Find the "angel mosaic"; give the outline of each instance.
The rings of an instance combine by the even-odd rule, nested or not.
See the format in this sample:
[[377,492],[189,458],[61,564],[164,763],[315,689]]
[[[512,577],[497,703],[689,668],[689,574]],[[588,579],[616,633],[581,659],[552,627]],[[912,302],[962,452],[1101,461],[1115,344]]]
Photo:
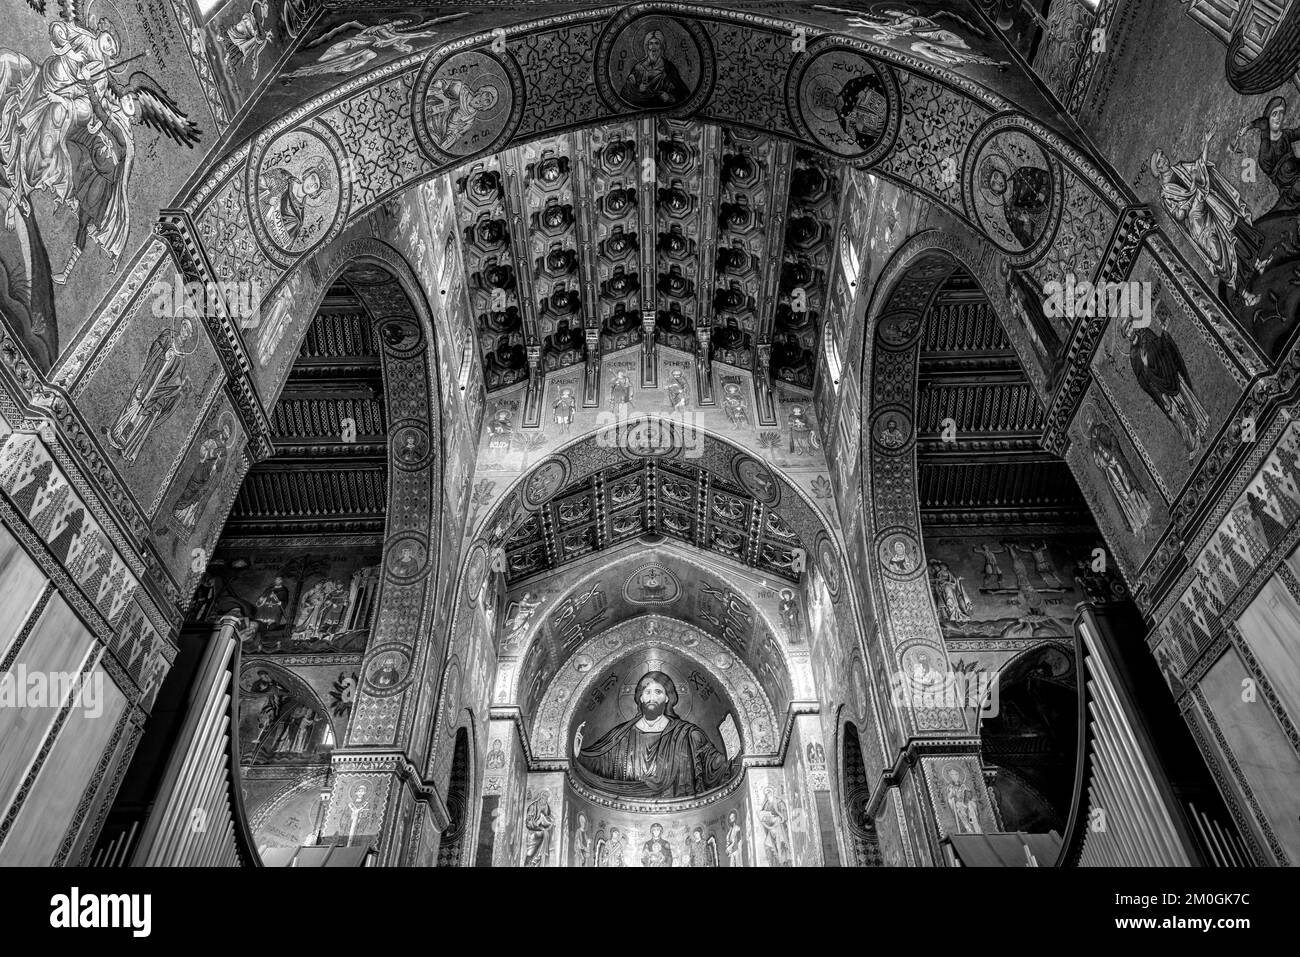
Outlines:
[[49,25],[50,54],[38,65],[22,52],[0,47],[0,204],[7,229],[17,229],[19,217],[31,224],[33,195],[47,189],[59,205],[77,216],[75,235],[62,270],[49,279],[56,284],[65,284],[89,241],[94,240],[116,265],[131,231],[128,192],[136,155],[135,126],[140,123],[190,148],[200,140],[199,128],[146,70],[127,72],[125,67],[145,55],[125,56],[126,39],[118,22],[107,16],[91,16],[96,3],[113,8],[109,0],[94,0],[84,5],[76,0],[60,0],[61,18]]
[[1188,234],[1217,277],[1232,287],[1237,285],[1240,269],[1238,246],[1250,249],[1258,246],[1258,232],[1251,226],[1249,208],[1236,188],[1218,171],[1217,167],[1208,157],[1208,149],[1214,133],[1206,132],[1202,140],[1202,152],[1196,159],[1171,162],[1162,148],[1154,150],[1149,161],[1149,168],[1160,184],[1161,202],[1167,212]]
[[416,52],[412,41],[433,39],[438,32],[428,28],[435,24],[457,19],[468,15],[462,13],[427,19],[413,25],[411,19],[398,19],[368,26],[355,20],[335,26],[305,47],[310,50],[354,29],[360,32],[328,45],[315,61],[285,74],[286,79],[305,76],[355,73],[366,67],[385,50],[404,55]]
[[931,62],[946,66],[969,64],[993,65],[1004,69],[1008,64],[973,51],[960,35],[939,25],[936,18],[945,17],[976,35],[983,36],[983,31],[957,13],[945,10],[936,11],[932,17],[920,15],[915,9],[905,7],[899,8],[882,3],[867,14],[857,10],[818,5],[814,9],[847,14],[846,26],[870,31],[872,40],[882,43],[893,41],[909,42],[911,51]]
[[260,68],[260,54],[273,38],[273,31],[267,26],[268,0],[255,0],[248,10],[232,24],[222,31],[224,60],[228,68],[233,71],[246,64],[251,77],[256,77]]

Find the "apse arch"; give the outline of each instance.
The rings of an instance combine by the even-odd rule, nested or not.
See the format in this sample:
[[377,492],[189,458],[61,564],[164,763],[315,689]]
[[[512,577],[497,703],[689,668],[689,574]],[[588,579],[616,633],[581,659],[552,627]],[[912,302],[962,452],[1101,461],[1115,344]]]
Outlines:
[[[963,232],[931,229],[909,238],[888,261],[868,303],[864,328],[860,372],[863,396],[857,500],[863,503],[863,551],[871,564],[870,596],[879,618],[892,624],[892,634],[908,636],[894,648],[886,666],[901,679],[917,665],[908,655],[926,654],[944,670],[948,666],[933,595],[928,585],[917,488],[917,373],[921,336],[929,306],[942,283],[958,268],[970,275],[993,304],[998,321],[1008,329],[1006,317],[1019,311],[1008,304],[1011,281],[1004,266],[981,253],[981,241]],[[901,709],[902,716],[920,732],[946,730],[974,733],[975,725],[952,709]],[[1020,364],[1027,375],[1033,361],[1026,340],[1010,337]],[[1094,514],[1109,508],[1105,503],[1087,502]],[[1039,394],[1046,407],[1051,396]]]
[[[623,586],[618,594],[604,599],[606,609],[613,609],[607,624],[611,626],[652,611],[705,629],[711,624],[689,605],[685,591],[675,602],[663,606],[630,603],[625,597],[627,581],[646,566],[666,564],[670,560],[686,566],[715,592],[726,593],[737,587],[735,598],[743,603],[736,612],[741,619],[753,618],[749,633],[769,635],[787,657],[795,646],[805,643],[805,635],[793,640],[755,593],[764,586],[758,583],[749,591],[739,587],[737,579],[724,574],[729,570],[720,562],[705,557],[689,545],[665,539],[652,545],[636,538],[611,550],[589,557],[590,564],[560,590],[545,597],[521,633],[509,633],[503,640],[500,656],[525,660],[533,644],[542,640],[547,619],[577,596],[584,596],[599,581],[608,580]],[[546,680],[578,654],[578,647],[564,644]],[[799,687],[786,661],[790,685],[777,694],[768,688],[769,697],[791,699],[797,696]],[[524,675],[518,671],[512,676],[508,697],[510,701],[522,701]],[[672,566],[667,566],[667,574],[672,575]]]
[[651,614],[623,621],[591,637],[579,648],[578,666],[564,669],[550,682],[531,731],[531,752],[538,766],[565,770],[573,756],[574,738],[569,732],[580,724],[580,707],[607,699],[615,690],[598,687],[613,666],[645,653],[653,660],[660,655],[672,655],[691,662],[722,685],[722,694],[735,711],[741,749],[746,758],[769,762],[775,759],[782,739],[773,708],[753,671],[734,651],[698,628],[682,621]]

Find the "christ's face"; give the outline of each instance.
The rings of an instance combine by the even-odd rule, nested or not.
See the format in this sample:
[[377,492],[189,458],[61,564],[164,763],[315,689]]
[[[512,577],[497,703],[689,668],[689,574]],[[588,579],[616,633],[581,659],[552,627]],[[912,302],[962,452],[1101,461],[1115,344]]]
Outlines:
[[638,701],[644,716],[651,719],[657,718],[663,714],[668,702],[668,696],[664,687],[656,681],[649,681],[644,686]]
[[656,35],[650,35],[645,42],[645,51],[649,59],[653,60],[657,60],[662,56],[663,50],[663,43]]

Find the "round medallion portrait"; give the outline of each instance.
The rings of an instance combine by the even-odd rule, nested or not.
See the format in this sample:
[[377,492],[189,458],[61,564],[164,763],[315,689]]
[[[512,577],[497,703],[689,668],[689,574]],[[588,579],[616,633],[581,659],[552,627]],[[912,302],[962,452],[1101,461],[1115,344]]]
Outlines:
[[484,545],[480,542],[473,545],[466,561],[465,582],[465,589],[469,604],[473,604],[481,593],[483,583],[487,573],[488,562],[487,551]]
[[567,474],[567,467],[561,459],[552,458],[539,466],[525,482],[523,488],[525,505],[536,508],[548,501],[560,488]]
[[813,48],[795,63],[787,93],[787,106],[795,125],[828,151],[855,162],[870,163],[880,158],[891,147],[896,136],[900,115],[898,86],[891,72],[859,51],[835,46],[817,48]]
[[616,19],[599,42],[596,56],[598,92],[613,108],[626,111],[667,110],[690,112],[702,102],[712,84],[713,68],[711,48],[700,23],[652,15]]
[[443,685],[439,719],[448,737],[454,738],[457,732],[456,716],[460,706],[461,690],[461,669],[458,661],[453,660],[448,666]]
[[767,506],[775,506],[780,498],[780,486],[771,472],[757,460],[746,456],[738,459],[733,466],[733,471],[740,484],[758,501]]
[[381,697],[396,693],[404,687],[409,673],[409,658],[407,653],[401,646],[394,646],[376,648],[365,670],[364,681],[366,693]]
[[908,447],[913,437],[911,420],[903,411],[885,410],[879,414],[873,422],[872,433],[875,444],[884,451],[893,453],[902,451]]
[[409,580],[415,578],[424,571],[427,561],[427,548],[420,540],[409,537],[401,537],[390,542],[386,548],[385,563],[388,571],[395,579]]
[[418,350],[422,343],[422,335],[419,325],[412,320],[403,318],[389,318],[381,321],[378,325],[379,340],[385,350],[399,356],[406,357]]
[[422,428],[415,426],[403,426],[395,431],[391,440],[391,456],[394,463],[403,470],[418,470],[426,464],[430,449],[427,435]]
[[1030,259],[1048,243],[1060,218],[1062,205],[1060,165],[1051,159],[1041,144],[1025,130],[1007,126],[1004,121],[986,129],[968,152],[964,174],[964,201],[971,216],[987,236],[1004,251],[1014,255],[1018,262]]
[[886,536],[881,542],[878,551],[880,562],[886,571],[899,577],[907,577],[915,573],[920,566],[920,555],[919,550],[912,536],[904,533],[895,533]]
[[342,175],[338,156],[342,155],[341,145],[326,140],[333,134],[303,127],[285,132],[268,142],[255,163],[250,165],[253,174],[250,200],[254,213],[252,217],[255,233],[273,259],[285,265],[333,235],[340,229],[347,210],[350,188],[350,179]]
[[437,63],[431,61],[423,67],[415,83],[413,117],[417,144],[436,161],[450,161],[499,148],[509,137],[522,113],[524,84],[519,68],[509,56],[498,57],[485,48],[456,52]]
[[887,316],[881,319],[878,325],[878,336],[885,344],[895,347],[901,347],[908,344],[919,334],[921,326],[920,317],[916,315],[905,314]]
[[824,580],[832,600],[838,600],[841,580],[839,561],[834,546],[828,538],[822,537],[816,547],[816,554],[817,568]]

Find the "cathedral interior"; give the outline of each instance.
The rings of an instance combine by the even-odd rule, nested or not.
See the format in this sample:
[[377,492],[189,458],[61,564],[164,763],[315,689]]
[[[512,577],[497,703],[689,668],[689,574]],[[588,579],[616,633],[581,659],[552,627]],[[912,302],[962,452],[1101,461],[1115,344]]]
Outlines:
[[557,0],[0,0],[0,641],[0,865],[536,867],[1268,867],[1300,862],[1300,339],[1300,124],[1300,0],[654,0],[598,3]]

